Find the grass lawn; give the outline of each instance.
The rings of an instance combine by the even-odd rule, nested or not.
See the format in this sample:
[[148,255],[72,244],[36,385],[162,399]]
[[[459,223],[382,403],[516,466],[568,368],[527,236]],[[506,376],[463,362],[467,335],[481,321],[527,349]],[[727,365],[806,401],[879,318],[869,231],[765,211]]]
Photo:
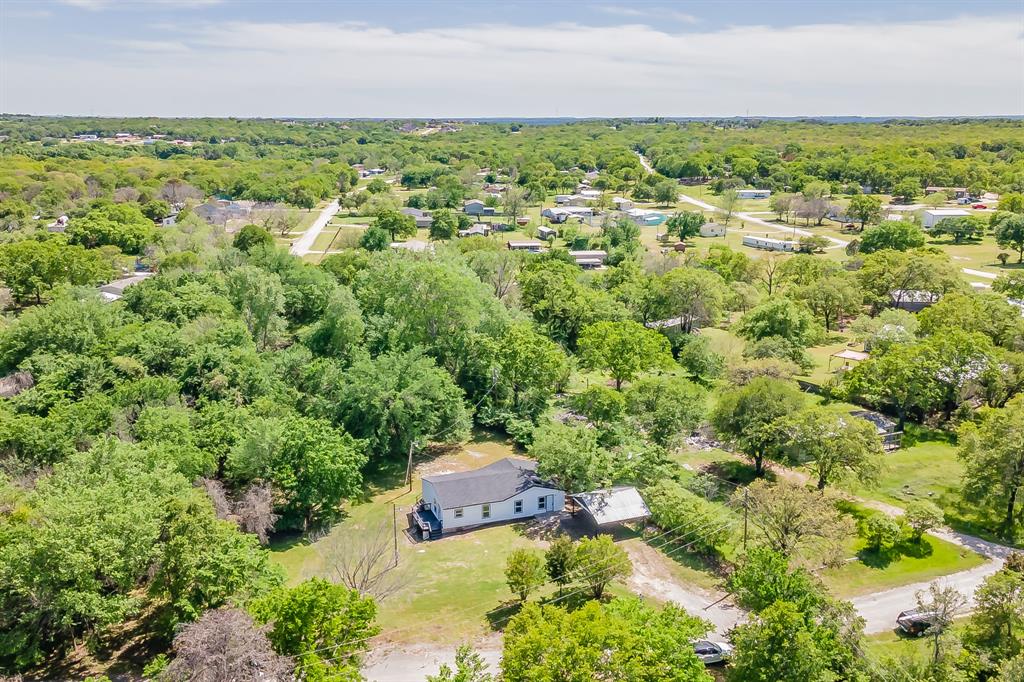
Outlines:
[[909,545],[907,549],[914,555],[895,553],[890,557],[881,557],[864,549],[865,541],[860,537],[851,542],[849,548],[856,559],[836,568],[827,568],[818,575],[837,597],[845,598],[917,582],[923,582],[942,576],[972,568],[986,562],[983,557],[971,551],[936,538],[926,536],[920,546]]
[[[490,632],[495,626],[502,626],[511,613],[508,605],[514,598],[504,580],[505,559],[510,552],[519,548],[543,548],[548,543],[538,537],[528,537],[526,523],[487,527],[436,541],[412,544],[400,531],[405,526],[404,511],[420,497],[420,474],[436,474],[477,468],[517,452],[509,443],[480,431],[467,445],[418,464],[411,491],[400,483],[405,467],[398,466],[371,484],[365,500],[348,506],[345,518],[324,538],[312,543],[304,541],[278,542],[273,547],[273,560],[286,569],[291,584],[316,575],[332,577],[331,547],[346,547],[346,541],[373,533],[383,524],[391,538],[392,505],[396,505],[399,519],[399,572],[403,588],[379,603],[378,623],[391,641],[406,642],[462,643]],[[547,585],[531,599],[551,596],[557,591],[553,585]],[[612,585],[611,594],[626,594],[625,587]]]
[[909,659],[916,661],[922,661],[929,660],[932,653],[932,641],[928,638],[911,638],[902,636],[893,631],[866,635],[862,641],[862,648],[863,652],[878,661]]

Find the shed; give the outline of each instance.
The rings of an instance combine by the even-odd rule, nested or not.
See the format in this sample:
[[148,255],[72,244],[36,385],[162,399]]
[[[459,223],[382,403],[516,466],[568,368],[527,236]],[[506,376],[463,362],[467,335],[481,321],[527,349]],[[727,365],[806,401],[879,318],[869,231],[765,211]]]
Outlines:
[[843,360],[843,368],[849,367],[849,362],[862,362],[870,357],[869,353],[861,351],[857,351],[852,349],[843,349],[843,350],[833,353],[829,357],[828,368],[831,369],[832,358],[838,358]]
[[931,229],[940,222],[945,219],[952,218],[967,217],[972,214],[963,209],[927,209],[922,212],[922,227],[925,229]]
[[644,520],[650,517],[650,510],[634,486],[615,486],[611,488],[577,494],[570,496],[579,506],[581,510],[596,526],[601,527],[610,525]]

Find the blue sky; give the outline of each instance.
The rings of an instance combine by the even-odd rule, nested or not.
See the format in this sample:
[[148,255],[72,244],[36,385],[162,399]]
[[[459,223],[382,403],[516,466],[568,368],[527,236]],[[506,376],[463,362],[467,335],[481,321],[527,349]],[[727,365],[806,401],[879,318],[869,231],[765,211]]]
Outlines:
[[0,0],[0,112],[49,114],[220,116],[529,116],[944,115],[1024,114],[1024,0],[979,0],[970,2],[786,1],[613,2],[522,0],[491,2],[369,0],[365,2],[226,0]]

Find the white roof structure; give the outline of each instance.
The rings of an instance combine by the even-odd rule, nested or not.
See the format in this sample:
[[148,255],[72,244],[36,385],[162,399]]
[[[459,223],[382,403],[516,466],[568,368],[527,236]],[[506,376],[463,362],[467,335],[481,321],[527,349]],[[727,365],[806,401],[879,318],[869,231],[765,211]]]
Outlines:
[[869,353],[850,349],[844,349],[838,352],[834,353],[829,357],[841,358],[840,359],[856,361],[862,361],[866,360],[870,357]]
[[971,215],[968,211],[961,209],[926,209],[923,213],[936,217],[967,217]]
[[631,486],[616,486],[611,488],[572,495],[572,499],[576,501],[587,515],[592,518],[596,525],[600,526],[644,519],[650,517],[650,510],[636,489]]

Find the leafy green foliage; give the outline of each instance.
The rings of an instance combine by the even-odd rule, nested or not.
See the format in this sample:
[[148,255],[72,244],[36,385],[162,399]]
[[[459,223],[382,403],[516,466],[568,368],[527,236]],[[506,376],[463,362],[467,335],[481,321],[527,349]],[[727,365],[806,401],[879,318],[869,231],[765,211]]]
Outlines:
[[525,549],[516,549],[506,559],[505,575],[506,583],[511,591],[516,594],[521,602],[525,602],[530,594],[545,583],[547,575],[543,556],[533,550]]

